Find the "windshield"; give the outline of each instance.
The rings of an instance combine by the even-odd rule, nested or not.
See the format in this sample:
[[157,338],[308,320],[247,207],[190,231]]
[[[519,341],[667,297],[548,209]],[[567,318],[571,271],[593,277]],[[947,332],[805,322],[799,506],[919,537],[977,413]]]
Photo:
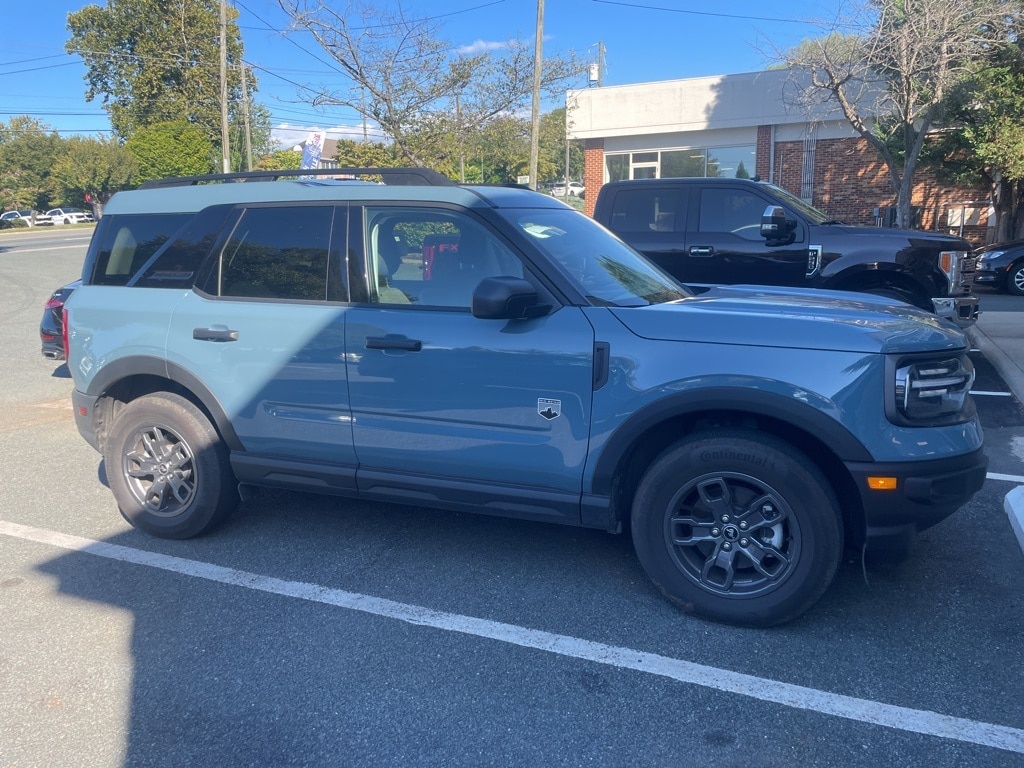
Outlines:
[[822,224],[830,220],[829,216],[785,190],[774,185],[767,184],[762,185],[770,189],[787,204],[800,212],[814,224]]
[[525,210],[506,209],[499,212],[526,235],[576,282],[592,304],[603,306],[643,306],[678,300],[693,295],[679,284],[590,218],[576,211],[555,209]]

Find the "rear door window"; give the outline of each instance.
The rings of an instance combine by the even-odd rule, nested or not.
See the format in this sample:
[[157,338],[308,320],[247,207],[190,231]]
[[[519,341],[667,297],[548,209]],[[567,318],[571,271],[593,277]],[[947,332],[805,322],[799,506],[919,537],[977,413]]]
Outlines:
[[685,228],[685,211],[682,206],[683,197],[679,189],[667,188],[645,188],[643,189],[621,189],[616,193],[611,213],[610,227],[614,232],[632,233],[669,232],[680,231]]
[[343,289],[338,282],[341,270],[330,270],[334,205],[304,205],[250,208],[243,211],[221,251],[218,273],[215,277],[216,291],[208,291],[220,296],[246,298],[267,298],[315,301],[346,300]]

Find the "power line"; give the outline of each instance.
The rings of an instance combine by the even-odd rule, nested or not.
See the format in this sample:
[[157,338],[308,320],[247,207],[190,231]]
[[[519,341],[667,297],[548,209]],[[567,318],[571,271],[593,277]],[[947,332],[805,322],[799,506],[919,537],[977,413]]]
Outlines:
[[65,67],[80,63],[77,61],[64,62],[65,63],[15,70],[4,72],[0,72],[0,76],[7,75],[19,74]]
[[62,58],[65,54],[57,54],[46,56],[7,62],[0,62],[0,66],[7,66],[33,62],[56,58]]
[[[506,0],[491,0],[493,1],[468,8],[409,21],[408,24],[419,24],[474,11],[504,3]],[[237,6],[242,7],[262,22],[267,25],[267,30],[260,29],[260,31],[272,31],[285,35],[295,32],[295,29],[280,29],[272,27],[250,10],[236,0],[233,0]],[[397,23],[370,25],[359,27],[348,27],[352,31],[364,31],[397,26]],[[259,29],[254,27],[244,27],[250,29]]]
[[771,17],[764,17],[689,10],[624,2],[617,0],[592,0],[596,3],[621,6],[645,10],[651,10],[692,15],[725,18],[739,20],[759,21],[813,25],[817,22],[806,20]]
[[286,40],[308,55],[329,67],[332,71],[340,74],[344,74],[341,70],[337,69],[334,65],[308,50],[290,37],[288,31],[275,29],[261,17],[243,4],[237,0],[234,0],[235,4],[245,10],[266,26],[268,30],[272,31],[279,34]]

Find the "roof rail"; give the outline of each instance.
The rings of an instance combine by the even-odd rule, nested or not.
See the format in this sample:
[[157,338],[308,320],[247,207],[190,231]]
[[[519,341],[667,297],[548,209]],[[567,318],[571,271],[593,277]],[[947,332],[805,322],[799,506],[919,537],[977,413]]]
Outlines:
[[280,179],[308,179],[314,177],[327,177],[334,179],[345,177],[378,176],[386,184],[404,186],[455,186],[454,182],[433,169],[417,167],[358,168],[348,167],[326,169],[297,169],[239,172],[180,177],[150,180],[141,184],[139,189],[150,189],[185,186],[213,183],[260,181],[276,181]]

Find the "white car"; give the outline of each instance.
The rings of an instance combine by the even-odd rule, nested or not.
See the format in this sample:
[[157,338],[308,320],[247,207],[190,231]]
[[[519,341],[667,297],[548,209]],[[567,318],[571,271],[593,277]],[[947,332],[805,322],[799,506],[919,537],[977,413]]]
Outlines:
[[34,226],[33,215],[34,214],[38,216],[37,212],[30,210],[11,210],[3,213],[0,217],[0,221],[6,221],[23,220],[27,226]]
[[[572,181],[568,183],[568,196],[573,197],[581,197],[585,191],[585,187],[583,183],[576,181]],[[566,184],[559,184],[552,188],[551,194],[556,197],[562,197],[566,196]]]
[[77,208],[68,207],[51,209],[44,214],[45,218],[48,218],[51,223],[55,225],[86,223],[95,221],[92,214]]

